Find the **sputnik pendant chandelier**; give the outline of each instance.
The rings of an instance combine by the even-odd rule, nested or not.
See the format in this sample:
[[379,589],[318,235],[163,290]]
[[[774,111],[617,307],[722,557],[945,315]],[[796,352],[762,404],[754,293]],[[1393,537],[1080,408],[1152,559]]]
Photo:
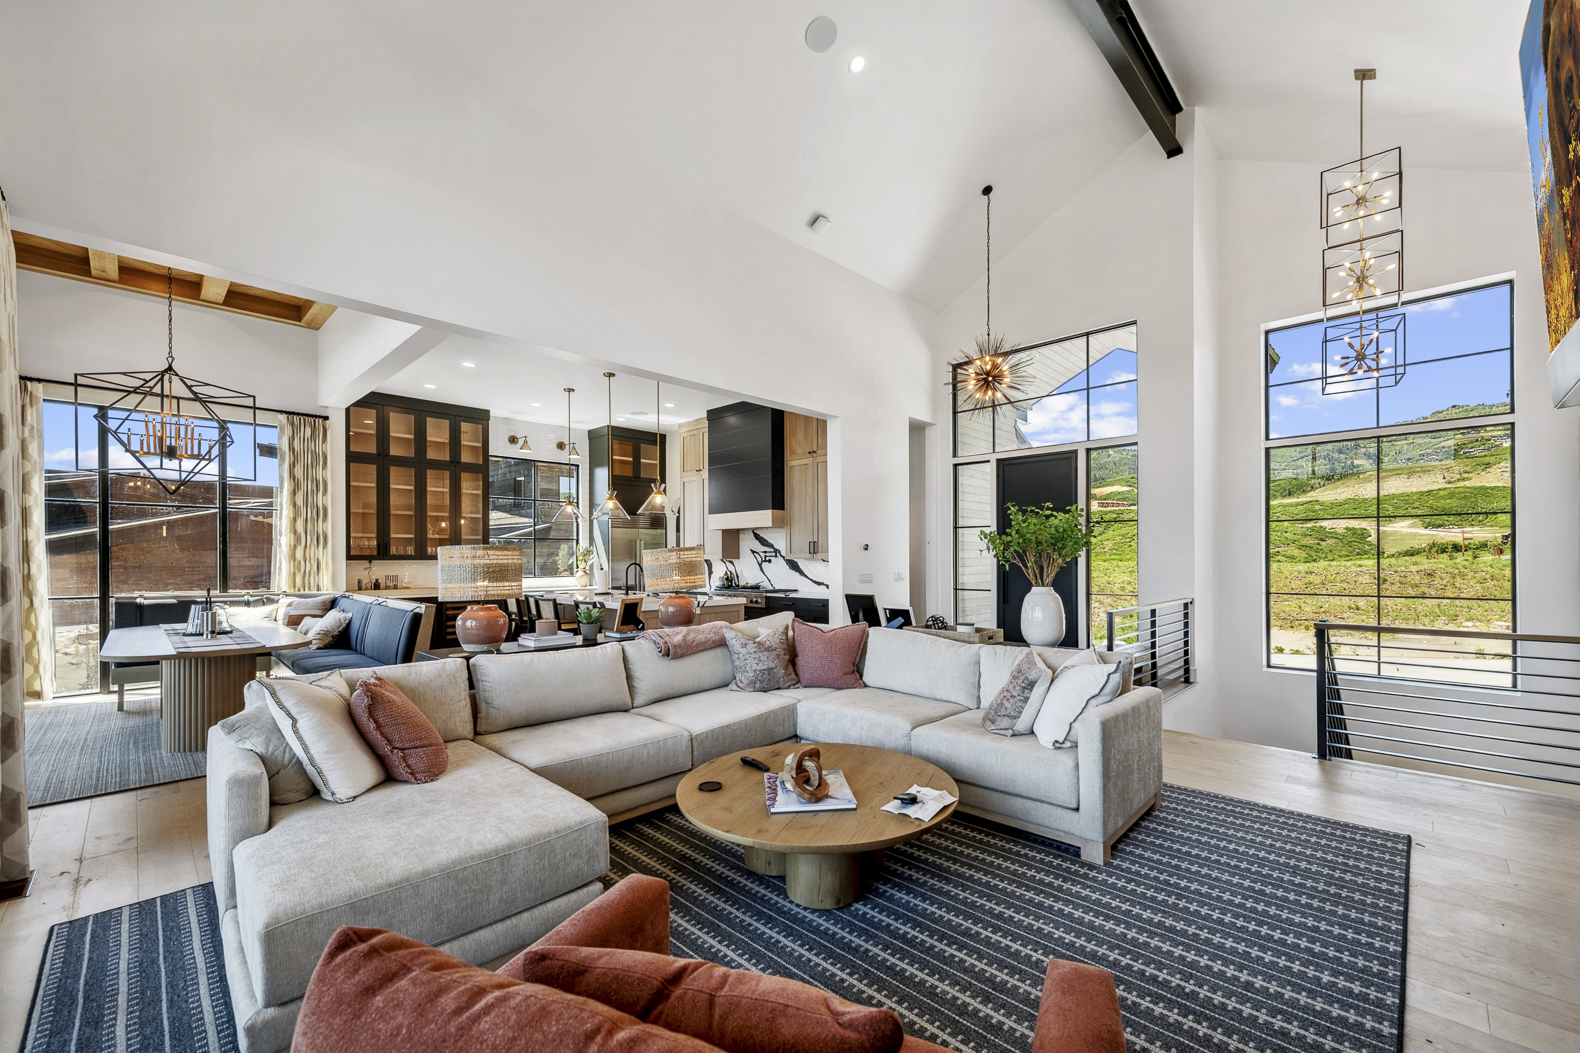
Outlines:
[[1323,332],[1321,390],[1324,395],[1347,394],[1397,385],[1406,374],[1405,317],[1403,310],[1402,158],[1399,147],[1367,155],[1364,140],[1364,94],[1366,82],[1376,78],[1376,69],[1355,69],[1354,76],[1359,85],[1358,159],[1321,173],[1321,221],[1325,242],[1323,253]]
[[991,329],[991,195],[994,188],[990,184],[981,190],[986,202],[986,331],[976,338],[974,350],[961,352],[961,357],[951,364],[951,378],[948,385],[956,391],[961,402],[968,408],[980,408],[1011,400],[1011,396],[1021,391],[1030,363],[1006,352],[1006,339],[1003,334],[994,335]]

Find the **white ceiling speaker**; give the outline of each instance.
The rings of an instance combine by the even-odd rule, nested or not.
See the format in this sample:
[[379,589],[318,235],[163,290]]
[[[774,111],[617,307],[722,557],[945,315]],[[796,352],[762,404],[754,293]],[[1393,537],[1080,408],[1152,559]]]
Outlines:
[[836,41],[837,35],[837,28],[832,19],[826,16],[818,16],[809,23],[805,31],[804,38],[807,46],[815,53],[823,53],[830,49]]
[[811,231],[816,234],[822,233],[831,223],[830,219],[825,215],[818,213],[813,216],[808,222],[808,226]]

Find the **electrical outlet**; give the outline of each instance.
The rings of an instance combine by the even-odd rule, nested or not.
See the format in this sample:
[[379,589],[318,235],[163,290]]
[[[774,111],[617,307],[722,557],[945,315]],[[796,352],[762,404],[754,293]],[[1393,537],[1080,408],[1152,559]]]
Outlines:
[[872,573],[860,573],[858,576],[858,583],[863,584],[870,584],[874,581]]
[[901,582],[905,581],[905,574],[902,572],[893,572],[893,580],[896,582]]

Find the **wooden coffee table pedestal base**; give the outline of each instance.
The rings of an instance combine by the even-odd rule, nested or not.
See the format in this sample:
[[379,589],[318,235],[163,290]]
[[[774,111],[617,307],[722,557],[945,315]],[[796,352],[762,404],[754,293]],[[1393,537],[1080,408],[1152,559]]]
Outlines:
[[744,860],[747,867],[754,872],[768,876],[786,876],[786,853],[767,850],[748,845],[744,847]]
[[786,854],[786,895],[795,903],[811,909],[837,909],[853,903],[861,893],[861,854],[820,853],[816,854]]

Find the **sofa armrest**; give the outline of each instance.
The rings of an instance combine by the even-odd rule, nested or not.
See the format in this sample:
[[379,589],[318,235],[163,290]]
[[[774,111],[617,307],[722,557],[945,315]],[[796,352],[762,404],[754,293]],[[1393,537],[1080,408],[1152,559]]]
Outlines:
[[270,801],[268,779],[261,759],[254,753],[234,743],[221,728],[210,729],[206,760],[206,790],[208,846],[217,903],[221,915],[236,906],[233,850],[243,841],[268,831]]
[[1032,1053],[1125,1053],[1126,1045],[1117,993],[1110,973],[1098,967],[1053,958],[1048,964],[1042,998],[1032,1045]]
[[1162,694],[1157,688],[1145,687],[1133,690],[1083,715],[1077,723],[1081,811],[1094,806],[1101,817],[1101,827],[1089,829],[1082,834],[1094,841],[1105,841],[1162,790]]
[[520,980],[524,978],[522,963],[525,953],[537,947],[564,946],[636,950],[665,955],[670,953],[669,906],[669,886],[666,881],[645,875],[633,874],[625,877],[591,903],[581,909],[497,970],[498,974]]

